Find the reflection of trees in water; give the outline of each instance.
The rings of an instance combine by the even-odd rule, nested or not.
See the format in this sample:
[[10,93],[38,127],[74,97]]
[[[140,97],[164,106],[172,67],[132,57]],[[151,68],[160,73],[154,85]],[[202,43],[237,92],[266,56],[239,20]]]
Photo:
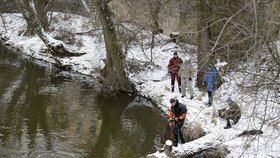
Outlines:
[[[100,96],[96,98],[96,102],[100,110],[99,118],[102,122],[101,126],[100,127],[100,132],[99,136],[98,136],[95,144],[91,150],[90,153],[89,157],[110,157],[110,155],[112,155],[112,152],[106,152],[112,148],[109,148],[112,141],[111,140],[115,138],[119,126],[120,128],[120,119],[122,112],[126,106],[129,101],[129,97],[125,94],[121,94],[118,98],[105,98]],[[114,154],[114,158],[116,153],[113,153]]]
[[[4,75],[9,74],[2,82],[6,84],[0,86],[0,98],[3,104],[0,107],[0,143],[1,152],[0,157],[19,157],[19,155],[34,157],[41,155],[55,154],[65,156],[84,157],[87,155],[90,157],[123,157],[134,156],[141,153],[144,155],[154,147],[154,138],[159,132],[150,127],[157,127],[159,121],[155,119],[161,115],[155,116],[152,108],[139,106],[128,106],[129,102],[132,98],[125,94],[121,94],[113,98],[96,97],[94,90],[83,85],[81,82],[70,79],[65,79],[55,75],[46,75],[43,68],[29,63],[24,63],[13,67],[6,67],[0,73],[0,77]],[[136,148],[142,148],[140,152]],[[11,93],[10,98],[2,96],[9,96]],[[0,63],[0,68],[4,65]]]
[[[21,132],[19,130],[23,121],[21,114],[19,112],[21,109],[20,102],[21,104],[22,93],[21,89],[22,85],[21,80],[25,71],[24,69],[24,65],[14,59],[16,55],[5,52],[4,53],[5,49],[2,49],[2,46],[0,46],[0,74],[0,118],[0,148],[2,151],[0,151],[0,157],[5,157],[5,153],[3,151],[8,148],[1,147],[3,146],[7,146],[11,148],[16,148],[14,147],[21,148],[16,146],[16,144],[21,136]],[[9,73],[12,71],[14,73]]]
[[35,147],[40,148],[40,141],[37,140],[41,129],[43,130],[42,133],[44,136],[46,142],[46,146],[45,146],[48,150],[51,149],[51,143],[49,129],[46,118],[46,103],[49,97],[39,93],[40,88],[44,86],[45,82],[44,77],[45,79],[45,75],[43,69],[33,64],[26,63],[26,70],[25,76],[23,80],[23,82],[25,86],[25,94],[26,92],[25,98],[24,109],[23,114],[24,112],[24,117],[27,119],[26,122],[28,128],[29,140],[30,140],[29,147],[30,149],[34,149]]
[[[79,148],[86,150],[89,143],[89,139],[96,139],[98,132],[95,132],[99,125],[97,116],[98,112],[94,105],[94,90],[90,89],[82,89],[80,83],[72,80],[59,84],[58,90],[55,95],[50,100],[50,106],[48,106],[47,111],[49,117],[48,121],[50,126],[59,137],[55,139],[62,142],[67,142],[67,144],[71,144],[72,148],[81,149]],[[64,132],[60,137],[60,133]],[[77,152],[82,152],[81,150]]]
[[[41,105],[43,100],[44,100],[43,96],[38,94],[38,90],[35,86],[41,82],[37,80],[39,79],[41,74],[38,72],[37,67],[33,67],[32,64],[26,63],[28,64],[22,64],[18,67],[17,71],[11,70],[11,76],[15,76],[14,78],[20,80],[16,86],[14,81],[13,77],[7,76],[9,82],[6,84],[12,87],[10,94],[11,95],[10,99],[5,101],[5,104],[1,107],[4,107],[1,114],[1,117],[3,120],[0,125],[2,127],[6,127],[10,130],[5,131],[1,130],[0,132],[4,134],[2,141],[7,142],[5,146],[12,142],[14,146],[10,147],[16,151],[18,147],[21,151],[25,153],[28,148],[34,148],[35,144],[35,140],[41,132],[37,129],[44,129],[44,138],[49,139],[49,137],[46,123],[44,110]],[[1,98],[6,95],[2,94]],[[1,90],[1,92],[5,92],[5,90]],[[41,140],[40,143],[44,141]],[[31,79],[31,77],[35,79]]]
[[[139,157],[144,155],[147,154],[147,151],[151,151],[155,146],[156,143],[156,145],[160,145],[160,136],[162,129],[166,126],[163,126],[164,122],[164,121],[160,115],[156,110],[149,107],[145,106],[141,103],[138,104],[141,106],[134,106],[131,108],[125,110],[122,116],[122,128],[120,132],[121,133],[127,133],[124,135],[125,139],[123,139],[125,145],[124,149],[131,149],[130,153],[126,152],[120,153],[120,157],[135,156]],[[133,151],[135,151],[135,149],[142,149],[142,153],[138,153],[141,155],[134,155]],[[126,155],[129,154],[131,155]]]
[[98,138],[96,145],[92,150],[89,157],[139,157],[144,155],[151,151],[154,147],[155,142],[159,142],[159,136],[161,129],[165,126],[163,126],[160,114],[156,110],[149,107],[146,107],[140,103],[138,104],[141,106],[131,106],[129,109],[127,105],[129,100],[128,99],[122,103],[122,101],[114,100],[107,102],[116,103],[113,105],[101,105],[102,113],[100,114],[105,114],[99,117],[102,119],[101,133]]
[[[72,86],[76,84],[65,84],[55,85],[72,92],[62,93],[57,93],[58,88],[53,88],[43,69],[36,65],[28,63],[26,64],[22,64],[18,69],[14,70],[9,69],[4,73],[9,75],[5,79],[7,85],[0,90],[0,99],[3,100],[4,93],[7,88],[12,87],[10,92],[11,96],[10,99],[5,99],[5,104],[1,104],[0,109],[1,109],[0,114],[1,122],[0,120],[1,148],[7,152],[2,154],[27,154],[33,156],[45,151],[64,150],[63,152],[75,153],[78,150],[73,147],[80,145],[77,142],[84,140],[88,140],[88,136],[91,134],[88,127],[91,125],[92,111],[81,109],[80,102],[83,98],[81,92],[76,90],[79,89],[79,86]],[[20,80],[15,87],[14,80]],[[72,141],[72,145],[68,145],[68,141]],[[77,136],[80,141],[74,141]],[[53,100],[57,101],[57,105],[53,103]],[[59,139],[63,137],[67,139]],[[86,138],[79,139],[84,136]],[[21,153],[17,153],[19,149]],[[86,112],[88,113],[83,113],[80,111]],[[66,100],[71,100],[67,102]]]

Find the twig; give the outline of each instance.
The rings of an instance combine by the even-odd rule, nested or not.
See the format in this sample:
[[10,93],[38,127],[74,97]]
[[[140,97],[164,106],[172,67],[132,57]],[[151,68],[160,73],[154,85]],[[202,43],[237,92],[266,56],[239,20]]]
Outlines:
[[6,27],[4,18],[1,12],[1,18],[3,23],[4,29],[5,27],[5,32],[7,32],[7,28]]

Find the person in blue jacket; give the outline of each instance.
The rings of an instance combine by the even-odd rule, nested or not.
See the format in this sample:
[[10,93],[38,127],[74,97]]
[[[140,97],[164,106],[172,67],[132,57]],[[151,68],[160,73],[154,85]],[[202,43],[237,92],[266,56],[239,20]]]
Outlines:
[[215,87],[217,77],[218,73],[218,72],[217,68],[213,65],[214,66],[211,66],[210,70],[205,74],[204,79],[203,85],[207,85],[208,98],[208,102],[207,105],[210,106],[212,105],[213,99],[213,94]]

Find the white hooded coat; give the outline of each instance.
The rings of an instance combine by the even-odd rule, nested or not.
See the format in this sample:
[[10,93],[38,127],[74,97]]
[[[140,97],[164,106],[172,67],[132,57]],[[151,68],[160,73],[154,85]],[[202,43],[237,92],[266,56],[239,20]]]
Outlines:
[[191,97],[193,97],[192,80],[193,75],[194,73],[194,69],[192,65],[190,60],[184,60],[186,61],[182,63],[179,70],[179,75],[181,78],[182,94],[184,97],[186,94],[186,86],[188,89],[189,94],[190,92]]

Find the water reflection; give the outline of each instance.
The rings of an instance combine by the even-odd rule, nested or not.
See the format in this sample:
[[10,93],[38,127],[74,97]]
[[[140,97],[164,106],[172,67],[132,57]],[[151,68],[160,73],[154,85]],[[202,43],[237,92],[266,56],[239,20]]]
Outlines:
[[58,74],[46,74],[45,68],[31,63],[22,61],[18,59],[13,55],[8,55],[0,51],[0,139],[0,157],[96,157],[100,158],[104,157],[113,158],[119,157],[123,158],[128,157],[140,157],[156,150],[156,147],[160,146],[160,139],[165,123],[164,119],[151,103],[145,102],[139,98],[133,98],[125,94],[120,94],[114,97],[106,98],[98,95],[88,83],[80,79],[68,77]]

